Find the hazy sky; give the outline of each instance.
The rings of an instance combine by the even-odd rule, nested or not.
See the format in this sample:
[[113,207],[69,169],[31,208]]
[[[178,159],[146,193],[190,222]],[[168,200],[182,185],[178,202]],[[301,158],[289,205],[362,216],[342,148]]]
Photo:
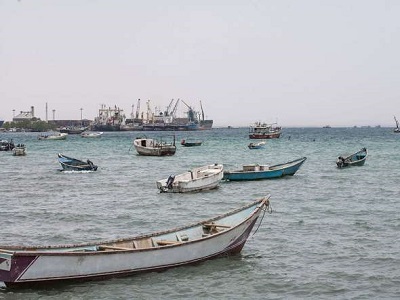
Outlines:
[[252,1],[248,0],[162,0],[158,1],[110,0],[0,0],[0,119],[11,120],[14,112],[27,111],[34,105],[36,116],[45,119],[45,106],[47,101],[50,120],[55,109],[55,119],[79,119],[83,107],[83,118],[94,119],[101,104],[121,107],[128,116],[139,97],[143,110],[147,99],[151,99],[151,106],[165,108],[172,98],[179,98],[198,109],[200,99],[207,117],[214,120],[214,126],[246,126],[255,121],[278,122],[283,126],[336,126],[371,125],[394,126],[393,115],[400,116],[400,1],[368,0],[353,1],[345,0],[323,1],[273,0]]

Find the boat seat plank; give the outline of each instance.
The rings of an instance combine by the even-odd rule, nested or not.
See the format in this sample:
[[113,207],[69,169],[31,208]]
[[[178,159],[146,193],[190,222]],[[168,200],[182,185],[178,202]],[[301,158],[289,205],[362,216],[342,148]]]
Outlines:
[[203,226],[208,227],[215,227],[226,228],[230,228],[233,226],[218,224],[208,223],[204,223],[206,224],[203,224]]
[[153,241],[156,243],[160,246],[173,245],[177,244],[181,244],[183,242],[177,241],[173,241],[163,240],[159,240],[157,241]]

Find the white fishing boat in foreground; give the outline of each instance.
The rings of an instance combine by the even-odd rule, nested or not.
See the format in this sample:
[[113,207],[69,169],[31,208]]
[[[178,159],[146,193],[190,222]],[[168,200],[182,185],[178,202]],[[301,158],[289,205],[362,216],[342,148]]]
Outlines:
[[267,211],[269,207],[268,196],[225,214],[194,224],[160,232],[136,237],[103,242],[72,245],[48,246],[0,246],[0,281],[7,287],[17,287],[42,285],[48,288],[52,282],[65,281],[76,281],[100,279],[111,277],[132,275],[140,272],[157,271],[189,264],[193,264],[221,256],[237,254],[241,251],[249,236],[253,227],[261,213]]
[[177,193],[194,192],[205,190],[213,189],[217,187],[223,177],[223,164],[214,164],[212,165],[208,165],[196,168],[175,176],[172,175],[167,178],[156,182],[158,189],[162,192],[173,192]]

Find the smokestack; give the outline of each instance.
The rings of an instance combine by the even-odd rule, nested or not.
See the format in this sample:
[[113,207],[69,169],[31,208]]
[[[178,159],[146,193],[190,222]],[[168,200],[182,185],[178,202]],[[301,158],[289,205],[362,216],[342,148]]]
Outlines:
[[46,122],[48,122],[48,104],[46,101]]
[[34,106],[31,106],[31,112],[33,118],[34,116]]

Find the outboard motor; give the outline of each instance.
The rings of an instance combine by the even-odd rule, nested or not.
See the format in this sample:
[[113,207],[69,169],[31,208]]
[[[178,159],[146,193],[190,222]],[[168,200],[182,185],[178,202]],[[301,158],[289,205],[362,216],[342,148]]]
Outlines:
[[344,158],[341,156],[340,156],[337,161],[337,165],[340,169],[341,168],[344,166]]
[[89,165],[92,170],[96,171],[97,170],[97,166],[94,165],[92,161],[88,160],[87,161],[88,166]]
[[176,176],[170,175],[167,180],[166,185],[167,189],[172,189],[172,185],[174,181],[175,177]]

